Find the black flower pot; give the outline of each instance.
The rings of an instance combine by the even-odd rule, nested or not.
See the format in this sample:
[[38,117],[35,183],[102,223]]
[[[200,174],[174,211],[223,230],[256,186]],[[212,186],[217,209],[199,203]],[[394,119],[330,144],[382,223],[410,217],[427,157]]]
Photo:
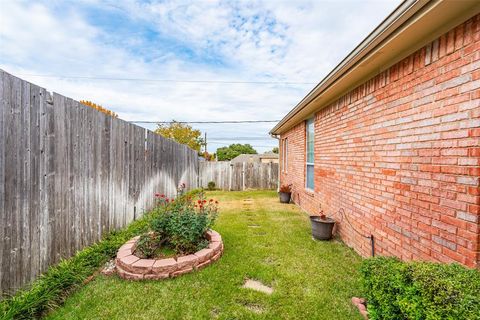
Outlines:
[[312,235],[314,239],[321,240],[328,240],[332,238],[333,234],[333,229],[335,222],[333,219],[327,217],[323,219],[321,217],[317,216],[310,216],[311,225],[312,229]]
[[283,203],[290,203],[291,197],[291,192],[279,192],[278,195],[279,193],[280,202]]

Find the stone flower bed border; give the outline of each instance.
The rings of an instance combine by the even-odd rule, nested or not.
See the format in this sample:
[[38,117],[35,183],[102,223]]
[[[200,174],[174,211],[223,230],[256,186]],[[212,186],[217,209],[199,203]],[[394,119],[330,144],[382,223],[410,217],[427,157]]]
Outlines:
[[208,230],[206,236],[209,241],[209,246],[193,254],[182,256],[176,258],[152,259],[142,259],[134,255],[136,244],[139,237],[135,237],[128,241],[119,249],[116,259],[116,267],[117,273],[121,278],[131,280],[154,279],[162,279],[174,277],[200,269],[212,263],[220,258],[223,252],[223,243],[220,234],[212,230]]

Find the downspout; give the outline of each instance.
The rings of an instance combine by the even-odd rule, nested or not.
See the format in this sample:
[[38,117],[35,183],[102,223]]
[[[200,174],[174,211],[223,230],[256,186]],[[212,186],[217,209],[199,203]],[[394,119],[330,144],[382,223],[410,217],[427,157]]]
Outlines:
[[278,167],[280,172],[278,174],[277,188],[277,192],[279,191],[280,181],[280,177],[281,173],[280,168],[281,163],[280,150],[280,136],[277,134],[270,133],[270,136],[273,138],[278,140],[279,141],[278,145],[279,145],[278,151],[279,149],[279,165]]

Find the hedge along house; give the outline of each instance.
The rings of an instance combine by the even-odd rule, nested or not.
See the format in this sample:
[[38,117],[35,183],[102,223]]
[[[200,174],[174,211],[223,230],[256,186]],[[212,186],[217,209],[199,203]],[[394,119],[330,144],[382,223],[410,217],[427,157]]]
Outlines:
[[[338,233],[346,243],[365,257],[372,254],[397,256],[405,260],[430,260],[444,262],[458,262],[471,267],[480,267],[479,185],[480,153],[480,1],[417,1],[404,2],[390,15],[292,110],[269,132],[280,139],[281,184],[293,184],[293,201],[310,214],[317,214],[320,208],[337,220]],[[337,214],[342,208],[345,214]]]

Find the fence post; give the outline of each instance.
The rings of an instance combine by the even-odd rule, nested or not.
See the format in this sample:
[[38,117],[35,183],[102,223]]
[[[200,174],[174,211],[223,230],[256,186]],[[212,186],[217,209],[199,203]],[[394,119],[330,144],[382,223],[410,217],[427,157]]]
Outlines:
[[243,162],[242,165],[242,189],[244,192],[245,188],[245,164],[247,163]]
[[229,163],[229,167],[228,165],[229,169],[229,191],[232,191],[232,177],[233,165],[230,161]]

